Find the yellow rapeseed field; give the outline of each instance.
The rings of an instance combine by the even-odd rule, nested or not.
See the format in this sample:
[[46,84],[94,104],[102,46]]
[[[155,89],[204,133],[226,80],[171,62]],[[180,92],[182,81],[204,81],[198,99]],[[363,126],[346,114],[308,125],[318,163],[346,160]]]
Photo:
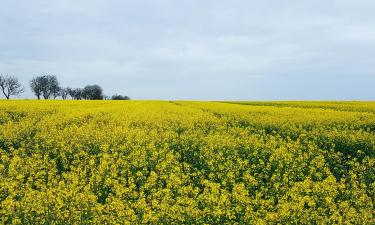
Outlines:
[[0,224],[375,224],[375,103],[365,102],[201,102],[175,101],[54,101],[16,100],[0,102]]

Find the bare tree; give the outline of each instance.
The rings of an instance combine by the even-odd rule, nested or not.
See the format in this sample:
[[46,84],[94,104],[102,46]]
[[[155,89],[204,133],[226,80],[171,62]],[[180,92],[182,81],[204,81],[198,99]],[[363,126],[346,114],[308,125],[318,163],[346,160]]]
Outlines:
[[30,82],[30,87],[31,89],[37,97],[38,101],[41,98],[43,90],[42,87],[43,83],[42,81],[42,77],[40,76],[36,77],[34,77]]
[[81,100],[82,98],[83,89],[79,88],[68,88],[68,90],[69,94],[73,100]]
[[50,99],[48,98],[53,97],[55,98],[55,95],[57,95],[59,91],[59,84],[57,79],[55,75],[43,75],[42,78],[42,92],[44,99]]
[[42,75],[33,78],[30,83],[30,86],[32,90],[39,100],[40,99],[42,95],[44,99],[48,99],[52,97],[55,98],[59,95],[60,91],[60,87],[57,79],[55,75]]
[[68,87],[66,88],[61,88],[60,91],[60,96],[61,96],[63,100],[67,99],[70,94],[70,90],[72,90]]
[[61,96],[61,90],[63,89],[59,86],[53,86],[51,90],[51,94],[53,98],[54,99],[55,99],[59,96]]
[[14,76],[5,75],[1,74],[0,77],[0,88],[6,99],[9,99],[11,95],[12,96],[16,96],[24,92],[24,89],[16,77]]

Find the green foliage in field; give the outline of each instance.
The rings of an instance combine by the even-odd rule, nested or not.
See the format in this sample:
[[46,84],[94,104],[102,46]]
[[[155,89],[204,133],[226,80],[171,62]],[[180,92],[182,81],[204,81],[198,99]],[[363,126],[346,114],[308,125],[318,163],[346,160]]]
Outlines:
[[0,224],[246,224],[374,224],[375,173],[375,103],[294,102],[256,103],[233,102],[229,103],[138,101],[1,101],[0,106]]

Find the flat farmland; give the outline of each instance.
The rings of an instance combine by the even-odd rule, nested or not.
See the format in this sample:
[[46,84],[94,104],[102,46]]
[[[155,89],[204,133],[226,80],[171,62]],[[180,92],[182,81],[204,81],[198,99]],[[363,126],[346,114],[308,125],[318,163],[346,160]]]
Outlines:
[[219,102],[173,101],[72,101],[0,100],[0,224],[228,224],[374,224],[375,177],[375,102]]

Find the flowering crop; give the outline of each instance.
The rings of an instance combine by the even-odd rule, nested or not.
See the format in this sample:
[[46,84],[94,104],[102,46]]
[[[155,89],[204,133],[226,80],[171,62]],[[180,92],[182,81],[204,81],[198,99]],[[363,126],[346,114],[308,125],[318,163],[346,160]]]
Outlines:
[[375,176],[375,103],[355,102],[336,103],[332,102],[232,102],[142,101],[0,101],[0,224],[247,224],[374,224]]

